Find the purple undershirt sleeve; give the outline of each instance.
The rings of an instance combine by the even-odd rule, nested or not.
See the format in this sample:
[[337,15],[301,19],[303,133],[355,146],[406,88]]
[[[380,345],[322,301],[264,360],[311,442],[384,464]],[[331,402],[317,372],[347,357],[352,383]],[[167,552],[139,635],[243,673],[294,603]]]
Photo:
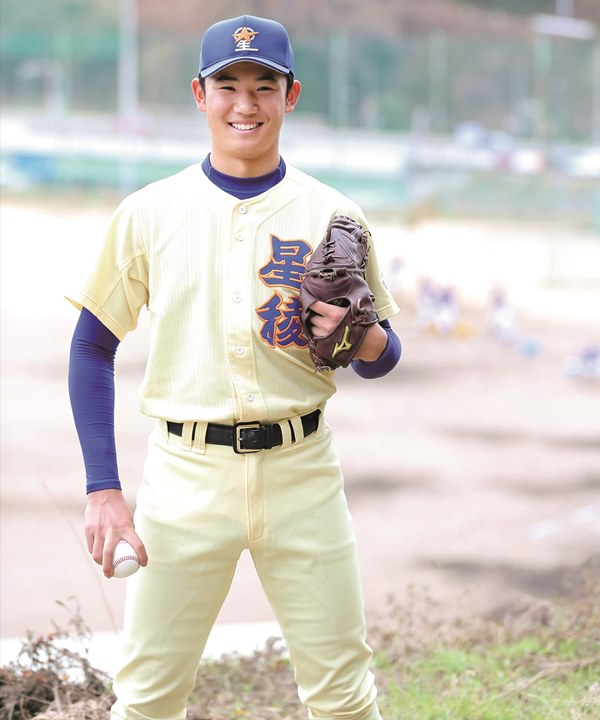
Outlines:
[[368,362],[360,360],[355,360],[351,362],[352,369],[361,377],[367,379],[373,379],[381,377],[387,374],[396,366],[400,359],[401,353],[401,344],[398,337],[392,328],[388,320],[384,320],[379,323],[385,330],[388,336],[386,347],[378,359],[374,361]]
[[88,493],[103,489],[121,489],[118,472],[114,425],[115,390],[114,373],[114,362],[119,339],[90,312],[84,308],[81,313],[74,332],[70,352],[68,384],[71,407],[82,451],[86,473],[86,489]]

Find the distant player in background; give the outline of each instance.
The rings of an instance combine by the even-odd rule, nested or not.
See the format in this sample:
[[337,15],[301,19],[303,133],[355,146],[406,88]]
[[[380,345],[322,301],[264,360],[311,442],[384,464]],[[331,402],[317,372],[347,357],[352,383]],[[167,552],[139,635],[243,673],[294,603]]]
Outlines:
[[491,334],[501,344],[509,346],[514,344],[518,338],[518,315],[515,307],[509,302],[505,292],[501,289],[497,288],[492,292],[491,304],[488,321]]
[[427,332],[432,332],[434,328],[438,299],[438,289],[429,278],[421,278],[418,284],[416,302],[416,322],[419,330]]
[[[109,226],[102,254],[82,288],[68,296],[81,311],[72,344],[69,379],[72,407],[84,457],[87,479],[86,535],[89,551],[110,578],[114,549],[121,538],[131,543],[144,567],[127,581],[123,661],[113,684],[117,698],[110,717],[131,720],[183,720],[205,642],[227,594],[241,553],[248,549],[288,645],[302,702],[312,719],[380,720],[366,630],[354,534],[344,492],[342,473],[324,415],[326,403],[336,390],[333,371],[316,372],[300,324],[299,289],[305,266],[334,215],[347,215],[369,229],[361,210],[349,199],[285,163],[278,150],[283,117],[294,110],[301,93],[287,32],[278,22],[244,15],[215,24],[205,32],[200,53],[200,75],[191,82],[194,99],[206,117],[211,136],[211,153],[200,163],[132,194],[119,205]],[[122,494],[117,465],[114,428],[114,356],[120,341],[135,327],[142,307],[148,306],[151,328],[150,350],[141,392],[141,411],[157,419],[136,504],[135,522]],[[351,368],[369,380],[390,373],[400,358],[400,344],[387,319],[399,311],[382,278],[372,240],[366,274],[378,321],[370,326]],[[315,335],[326,335],[344,308],[326,304],[313,318]]]
[[459,308],[454,289],[448,287],[440,288],[438,292],[434,318],[434,326],[437,334],[445,336],[453,333],[457,326],[459,319]]

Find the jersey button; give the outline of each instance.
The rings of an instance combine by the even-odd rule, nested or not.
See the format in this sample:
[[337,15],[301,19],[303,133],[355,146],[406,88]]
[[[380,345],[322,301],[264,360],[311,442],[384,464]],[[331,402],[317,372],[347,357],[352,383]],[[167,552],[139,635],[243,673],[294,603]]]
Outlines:
[[237,346],[235,350],[236,354],[241,356],[242,355],[245,353],[244,348],[240,346]]
[[247,209],[245,205],[244,207],[243,205],[239,207],[239,214],[241,214],[243,215],[247,213]]
[[233,297],[234,302],[236,303],[240,303],[242,299],[241,295],[239,294],[235,294]]
[[254,400],[254,395],[252,393],[248,393],[247,395],[247,399],[249,402],[253,402]]
[[243,233],[239,233],[236,235],[236,239],[241,242],[242,241],[246,238],[245,237]]

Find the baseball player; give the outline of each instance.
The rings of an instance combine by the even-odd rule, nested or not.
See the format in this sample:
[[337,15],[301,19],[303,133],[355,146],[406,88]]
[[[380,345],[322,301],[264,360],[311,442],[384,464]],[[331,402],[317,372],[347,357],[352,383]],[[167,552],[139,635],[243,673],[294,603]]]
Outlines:
[[[125,197],[110,222],[102,252],[82,288],[67,297],[81,311],[71,346],[69,390],[88,480],[85,525],[88,550],[109,578],[117,541],[126,539],[137,551],[142,568],[127,581],[122,664],[115,677],[112,719],[143,720],[182,720],[205,643],[227,593],[240,555],[247,548],[289,648],[300,697],[312,719],[379,720],[365,621],[354,535],[344,493],[342,474],[323,411],[335,389],[334,372],[316,372],[300,322],[299,291],[305,265],[335,215],[349,216],[368,227],[360,209],[346,197],[285,163],[278,150],[282,122],[298,103],[301,87],[294,75],[294,59],[285,27],[268,19],[244,16],[219,22],[207,29],[201,45],[199,76],[192,81],[193,96],[211,131],[211,150],[203,161]],[[150,315],[151,337],[146,370],[140,393],[142,412],[156,419],[133,517],[123,497],[117,467],[114,426],[114,357],[120,341],[133,330],[144,305]],[[387,374],[400,358],[400,344],[387,319],[399,310],[381,278],[375,248],[371,247],[366,277],[378,319],[369,329],[350,366],[365,379]],[[344,308],[317,301],[312,309],[312,332],[317,336],[330,332]]]

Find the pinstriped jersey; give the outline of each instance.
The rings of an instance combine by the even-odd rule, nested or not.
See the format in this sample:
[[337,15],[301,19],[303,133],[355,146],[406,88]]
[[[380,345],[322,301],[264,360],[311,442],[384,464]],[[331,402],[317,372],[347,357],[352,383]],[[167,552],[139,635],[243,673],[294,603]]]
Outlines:
[[[349,198],[289,165],[283,181],[257,197],[239,200],[212,184],[198,164],[131,194],[119,205],[110,222],[101,253],[81,290],[67,297],[78,308],[86,307],[121,340],[136,327],[141,309],[146,307],[150,317],[150,343],[147,364],[140,391],[141,411],[148,416],[178,421],[197,420],[226,423],[242,421],[274,421],[322,407],[335,391],[334,372],[315,373],[299,320],[299,289],[306,262],[323,237],[333,215],[350,215],[368,229],[363,213]],[[367,277],[380,321],[399,311],[382,278],[374,246],[370,249]]]

